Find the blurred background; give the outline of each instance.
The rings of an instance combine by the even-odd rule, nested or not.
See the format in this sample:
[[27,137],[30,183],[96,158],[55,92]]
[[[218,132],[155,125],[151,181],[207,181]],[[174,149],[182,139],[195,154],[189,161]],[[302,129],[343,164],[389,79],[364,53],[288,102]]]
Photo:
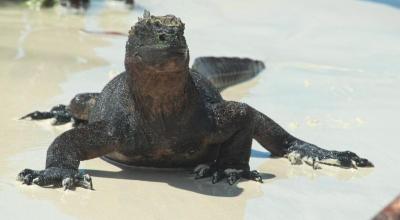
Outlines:
[[[129,219],[320,219],[370,219],[399,193],[400,177],[398,157],[400,153],[397,137],[400,126],[400,73],[400,1],[396,0],[252,0],[246,1],[218,0],[194,0],[190,1],[162,0],[0,0],[0,209],[2,219]],[[123,61],[127,32],[146,9],[155,15],[175,14],[186,24],[185,34],[192,58],[200,56],[231,56],[248,57],[265,61],[266,69],[257,78],[224,91],[225,99],[245,102],[271,117],[295,136],[328,149],[351,150],[371,160],[377,166],[372,169],[345,170],[331,167],[315,170],[307,166],[293,166],[285,159],[270,158],[269,154],[254,141],[251,162],[252,169],[257,169],[266,177],[264,184],[242,181],[236,186],[219,183],[214,185],[208,180],[195,181],[187,172],[135,169],[122,169],[99,159],[83,162],[80,166],[93,176],[95,191],[81,189],[65,192],[61,189],[51,189],[24,186],[15,181],[16,174],[25,167],[40,169],[44,167],[47,147],[56,136],[68,129],[71,125],[52,127],[50,121],[30,122],[17,119],[34,110],[46,110],[59,103],[67,103],[76,93],[100,91],[109,80],[124,70]]]

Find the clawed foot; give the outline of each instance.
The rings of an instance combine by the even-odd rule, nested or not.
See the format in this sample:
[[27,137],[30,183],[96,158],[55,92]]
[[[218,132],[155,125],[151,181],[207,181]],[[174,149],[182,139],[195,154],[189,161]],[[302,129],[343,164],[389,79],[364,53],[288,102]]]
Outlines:
[[71,115],[67,108],[67,106],[63,105],[57,105],[50,110],[50,112],[44,112],[36,111],[28,114],[20,118],[21,119],[31,118],[33,120],[41,120],[46,119],[55,118],[55,123],[54,121],[53,125],[61,125],[70,122],[72,119]]
[[224,178],[226,178],[229,185],[232,185],[242,178],[255,181],[262,183],[263,183],[261,175],[255,170],[251,171],[232,169],[227,169],[223,170],[220,170],[213,173],[212,178],[212,183],[214,183],[214,184],[218,182]]
[[23,183],[28,185],[35,184],[41,186],[46,186],[63,187],[65,191],[66,189],[73,189],[76,187],[81,187],[93,190],[93,186],[92,181],[90,175],[79,172],[76,170],[65,169],[59,168],[46,168],[48,169],[37,171],[38,170],[25,169],[17,175],[17,180]]
[[199,179],[208,177],[212,176],[212,175],[216,170],[215,164],[210,165],[206,164],[200,164],[194,168],[193,173],[195,175],[195,179]]
[[229,169],[231,168],[223,169],[219,169],[213,164],[214,165],[201,164],[196,167],[193,172],[195,175],[195,179],[198,179],[207,177],[211,177],[211,182],[214,184],[225,178],[227,179],[227,184],[232,185],[242,178],[255,181],[262,183],[263,183],[262,177],[261,176],[256,170],[250,171],[251,170]]
[[319,169],[321,168],[320,164],[322,164],[334,166],[338,166],[344,168],[371,167],[373,167],[373,164],[365,158],[361,158],[353,152],[347,151],[331,151],[320,148],[314,145],[309,144],[305,143],[301,144],[296,143],[288,149],[288,153],[284,156],[293,164],[302,164],[303,162],[311,166],[315,169]]

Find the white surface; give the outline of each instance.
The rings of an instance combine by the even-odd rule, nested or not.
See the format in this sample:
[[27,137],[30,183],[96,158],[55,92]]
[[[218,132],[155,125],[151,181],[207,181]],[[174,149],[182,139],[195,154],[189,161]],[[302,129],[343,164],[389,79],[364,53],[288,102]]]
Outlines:
[[[186,25],[186,38],[193,57],[204,55],[246,56],[263,60],[267,68],[242,100],[268,115],[296,136],[325,148],[340,150],[351,150],[369,159],[377,166],[373,169],[345,170],[331,168],[315,171],[306,166],[290,166],[285,159],[277,160],[255,157],[251,161],[252,167],[275,176],[262,185],[246,182],[239,185],[243,190],[228,192],[225,187],[209,185],[204,182],[195,185],[194,189],[189,187],[192,182],[184,175],[157,174],[162,178],[154,180],[151,173],[123,174],[134,180],[127,182],[126,178],[94,178],[98,190],[90,193],[81,190],[65,194],[58,190],[23,187],[9,179],[24,167],[40,168],[44,162],[46,147],[54,137],[44,131],[26,135],[18,135],[21,131],[26,132],[42,128],[26,123],[10,122],[10,118],[16,118],[29,109],[44,108],[60,102],[65,102],[76,92],[99,91],[111,75],[123,70],[123,47],[125,39],[120,37],[104,37],[102,44],[96,46],[96,56],[103,60],[90,68],[76,69],[65,66],[60,67],[67,80],[60,78],[49,80],[48,84],[60,84],[59,89],[42,96],[44,104],[39,104],[39,99],[28,105],[10,101],[7,105],[15,111],[3,110],[9,115],[1,120],[6,126],[1,139],[0,162],[1,166],[0,193],[4,199],[0,200],[0,209],[5,210],[8,217],[44,216],[43,212],[49,210],[49,215],[60,219],[73,218],[89,219],[94,216],[101,218],[116,216],[129,219],[134,215],[143,219],[186,219],[190,214],[191,218],[270,219],[369,219],[399,193],[400,177],[397,158],[400,152],[397,137],[400,127],[399,109],[400,79],[400,12],[397,8],[365,1],[338,0],[334,1],[322,0],[293,1],[283,0],[235,1],[162,1],[137,1],[138,7],[131,13],[105,15],[110,5],[105,10],[102,1],[95,1],[87,17],[81,18],[85,21],[76,28],[105,28],[123,31],[133,24],[144,7],[157,15],[174,14],[182,18]],[[18,95],[17,100],[28,100],[32,95],[43,94],[28,85],[41,85],[33,76],[26,87],[15,92],[5,82],[2,94]],[[24,47],[24,41],[6,46],[23,62],[36,54]],[[21,25],[21,39],[35,43],[32,33],[38,33],[33,24],[26,36],[26,26]],[[96,160],[82,164],[84,168],[113,169],[107,163]],[[7,68],[0,74],[6,81],[17,69],[8,67],[19,63],[2,59]],[[25,17],[33,13],[21,14],[21,23],[35,22],[32,17]],[[32,207],[27,213],[20,212],[18,206]],[[93,62],[77,55],[77,63]],[[16,77],[12,83],[21,84],[25,79]],[[11,150],[9,146],[16,147],[17,143],[23,143],[21,148]],[[261,147],[255,143],[254,148],[262,152]],[[105,214],[98,214],[95,210],[102,210]],[[237,87],[229,90],[234,94]],[[46,205],[46,209],[35,208]],[[99,14],[109,22],[100,19]],[[59,19],[72,19],[67,16]]]

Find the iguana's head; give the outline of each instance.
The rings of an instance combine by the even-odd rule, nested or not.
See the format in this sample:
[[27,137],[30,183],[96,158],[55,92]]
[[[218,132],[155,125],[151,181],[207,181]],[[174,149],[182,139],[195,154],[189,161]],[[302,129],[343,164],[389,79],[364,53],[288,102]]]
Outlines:
[[160,16],[153,16],[146,10],[142,18],[139,18],[139,21],[131,28],[126,46],[125,66],[127,71],[141,72],[144,70],[149,70],[152,72],[172,72],[182,70],[188,66],[189,59],[188,50],[184,34],[184,23],[182,23],[180,19],[172,15]]

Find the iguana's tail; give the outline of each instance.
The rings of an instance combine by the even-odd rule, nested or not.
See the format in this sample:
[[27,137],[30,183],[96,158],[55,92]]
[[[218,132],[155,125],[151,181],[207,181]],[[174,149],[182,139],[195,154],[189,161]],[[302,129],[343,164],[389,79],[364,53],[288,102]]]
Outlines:
[[229,57],[200,57],[196,58],[191,68],[204,76],[220,91],[228,87],[248,80],[258,75],[261,71],[265,69],[265,65],[262,61],[245,58]]

